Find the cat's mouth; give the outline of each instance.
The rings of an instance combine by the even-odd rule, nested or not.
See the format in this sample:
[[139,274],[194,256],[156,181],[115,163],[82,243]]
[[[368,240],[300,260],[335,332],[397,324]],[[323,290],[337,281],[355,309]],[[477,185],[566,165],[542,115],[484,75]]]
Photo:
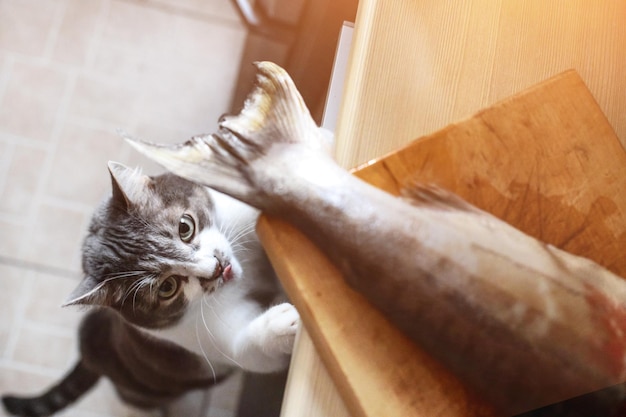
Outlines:
[[214,281],[221,277],[224,282],[228,282],[234,278],[234,273],[232,269],[232,265],[229,263],[224,264],[220,261],[218,261],[218,264],[214,273],[210,280],[210,281]]
[[214,291],[219,285],[230,281],[234,279],[235,275],[233,268],[231,264],[220,259],[216,257],[217,263],[211,275],[212,276],[208,276],[200,277],[199,281],[202,287],[206,291]]
[[224,267],[221,262],[216,265],[218,266],[217,267],[215,273],[211,279],[211,281],[213,281],[221,277],[224,279],[224,282],[229,281],[234,278],[233,270],[233,266],[232,265],[227,263]]

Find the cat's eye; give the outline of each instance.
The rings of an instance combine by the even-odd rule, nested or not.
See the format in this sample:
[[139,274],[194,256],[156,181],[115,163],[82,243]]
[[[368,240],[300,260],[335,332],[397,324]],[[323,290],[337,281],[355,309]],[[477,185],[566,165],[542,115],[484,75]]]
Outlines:
[[168,299],[172,297],[177,293],[179,282],[174,276],[170,276],[163,281],[159,286],[158,295],[161,299]]
[[188,214],[184,214],[180,219],[178,230],[180,239],[185,243],[189,243],[193,238],[195,234],[195,223],[192,217]]

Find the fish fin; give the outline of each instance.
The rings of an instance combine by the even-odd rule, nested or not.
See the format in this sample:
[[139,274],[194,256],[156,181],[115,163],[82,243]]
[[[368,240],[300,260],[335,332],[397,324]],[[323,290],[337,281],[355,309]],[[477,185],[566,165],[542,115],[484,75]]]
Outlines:
[[274,146],[295,145],[304,145],[307,149],[329,154],[332,144],[332,138],[316,125],[295,85],[285,70],[270,62],[255,63],[257,70],[256,83],[239,114],[223,116],[219,122],[219,129],[216,133],[195,137],[184,143],[173,145],[157,145],[134,138],[123,132],[119,132],[135,149],[179,176],[210,187],[256,207],[262,191],[258,189],[271,162],[266,157]]
[[196,136],[183,143],[177,144],[156,144],[141,140],[122,131],[117,132],[137,151],[158,163],[174,174],[194,182],[201,184],[230,195],[235,198],[245,201],[251,192],[251,188],[242,172],[229,164],[223,163],[224,157],[229,157],[219,143],[220,139],[213,135],[206,135]]
[[227,115],[222,117],[219,123],[220,130],[216,135],[222,137],[225,143],[229,143],[236,147],[249,147],[261,156],[267,153],[268,149],[275,144],[294,143],[303,144],[310,148],[329,153],[332,142],[332,138],[316,125],[303,99],[289,75],[283,68],[271,62],[254,62],[257,69],[255,86],[245,101],[243,108],[238,115]]
[[486,214],[482,210],[472,205],[458,195],[451,192],[434,184],[415,183],[405,187],[401,191],[401,196],[412,204],[421,207],[442,210],[447,210],[462,211],[475,214]]

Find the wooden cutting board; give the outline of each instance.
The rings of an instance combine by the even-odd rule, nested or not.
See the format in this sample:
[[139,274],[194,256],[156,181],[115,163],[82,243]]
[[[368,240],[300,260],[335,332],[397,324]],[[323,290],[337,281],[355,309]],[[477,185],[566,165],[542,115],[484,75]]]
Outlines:
[[[570,71],[493,106],[464,121],[454,124],[356,170],[353,174],[397,196],[402,187],[417,181],[437,184],[457,193],[473,204],[501,218],[531,235],[568,251],[594,260],[622,276],[626,274],[626,155],[609,123],[579,76]],[[337,270],[313,245],[296,230],[277,219],[262,217],[258,225],[258,233],[286,290],[301,314],[302,320],[352,416],[463,416],[492,415],[490,410],[456,379],[396,330],[358,294],[346,286]]]

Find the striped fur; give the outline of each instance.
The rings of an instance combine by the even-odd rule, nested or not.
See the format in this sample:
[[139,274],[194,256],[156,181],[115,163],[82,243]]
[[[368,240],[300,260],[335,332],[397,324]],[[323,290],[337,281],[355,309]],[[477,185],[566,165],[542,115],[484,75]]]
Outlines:
[[27,397],[5,396],[1,399],[7,412],[14,415],[19,416],[35,417],[51,415],[64,408],[76,400],[95,385],[100,376],[92,371],[86,368],[82,361],[79,361],[69,373],[57,384],[52,387],[42,395],[34,397]]
[[145,408],[163,407],[191,389],[210,387],[225,378],[235,366],[258,372],[273,372],[283,370],[288,362],[298,319],[294,307],[286,303],[270,307],[281,295],[280,287],[254,233],[254,227],[258,213],[250,207],[170,174],[148,177],[115,163],[109,163],[113,193],[94,213],[83,247],[83,264],[84,278],[65,304],[91,307],[79,329],[80,359],[73,369],[59,382],[42,395],[33,397],[4,396],[2,402],[9,413],[20,416],[43,416],[53,414],[75,401],[95,385],[101,376],[112,381],[119,396],[128,403]]

